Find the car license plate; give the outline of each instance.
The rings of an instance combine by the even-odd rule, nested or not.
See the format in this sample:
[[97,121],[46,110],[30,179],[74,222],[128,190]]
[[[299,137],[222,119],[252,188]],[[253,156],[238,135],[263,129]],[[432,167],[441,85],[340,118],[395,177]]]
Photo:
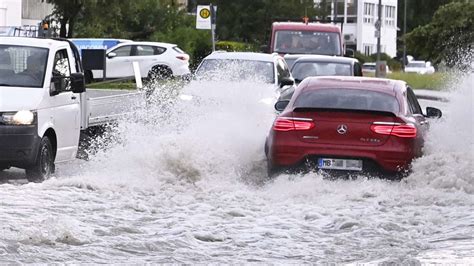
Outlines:
[[318,161],[318,167],[321,169],[343,170],[347,170],[360,171],[362,170],[362,160],[344,159],[323,158],[319,158]]

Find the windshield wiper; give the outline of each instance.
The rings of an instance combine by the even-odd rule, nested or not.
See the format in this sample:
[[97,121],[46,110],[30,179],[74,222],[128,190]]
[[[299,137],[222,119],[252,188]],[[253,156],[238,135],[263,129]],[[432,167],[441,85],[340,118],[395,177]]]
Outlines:
[[12,84],[0,83],[0,86],[14,86]]

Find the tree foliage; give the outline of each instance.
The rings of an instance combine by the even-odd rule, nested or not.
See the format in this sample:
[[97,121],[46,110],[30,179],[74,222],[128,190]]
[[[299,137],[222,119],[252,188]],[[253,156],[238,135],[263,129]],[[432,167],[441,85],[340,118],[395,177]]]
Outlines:
[[[60,37],[72,37],[73,35],[76,19],[86,3],[93,2],[90,0],[47,0],[45,1],[54,5],[54,14],[58,19],[61,25],[60,30]],[[69,32],[66,31],[66,25],[69,25]],[[45,0],[41,0],[44,2]]]
[[[453,2],[453,0],[404,0],[400,0],[398,7],[398,14],[399,28],[403,31],[404,19],[404,5],[406,1],[407,5],[407,32],[411,32],[415,28],[421,25],[425,25],[429,23],[432,19],[434,14],[440,6]],[[399,32],[402,34],[404,32]]]
[[421,58],[433,61],[435,63],[445,62],[450,67],[454,66],[458,64],[468,63],[472,58],[474,39],[474,27],[473,23],[474,17],[474,3],[470,1],[464,2],[453,2],[440,7],[434,15],[432,20],[429,24],[422,26],[416,28],[406,36],[407,46],[416,58]]

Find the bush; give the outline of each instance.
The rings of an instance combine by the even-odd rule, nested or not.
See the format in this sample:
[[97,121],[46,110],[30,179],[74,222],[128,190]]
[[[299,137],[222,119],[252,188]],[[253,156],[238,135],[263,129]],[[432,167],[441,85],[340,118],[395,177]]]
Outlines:
[[218,41],[216,44],[216,50],[223,50],[231,52],[251,52],[258,51],[258,49],[255,45],[241,42],[229,41]]
[[373,61],[370,56],[366,56],[366,55],[358,51],[355,51],[355,53],[354,57],[359,60],[360,63],[363,64],[367,62],[371,62]]

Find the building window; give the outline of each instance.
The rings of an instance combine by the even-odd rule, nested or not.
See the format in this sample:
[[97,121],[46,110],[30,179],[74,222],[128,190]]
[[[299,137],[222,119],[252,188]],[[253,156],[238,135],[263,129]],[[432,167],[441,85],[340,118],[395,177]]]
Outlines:
[[364,44],[364,53],[366,56],[370,56],[372,53],[372,45],[368,44]]
[[395,9],[397,9],[393,6],[385,6],[385,25],[392,27],[395,27],[395,19],[396,13]]
[[375,8],[375,4],[371,3],[364,3],[364,23],[366,23],[373,24],[374,22]]
[[347,23],[357,23],[357,0],[348,0],[347,3]]

